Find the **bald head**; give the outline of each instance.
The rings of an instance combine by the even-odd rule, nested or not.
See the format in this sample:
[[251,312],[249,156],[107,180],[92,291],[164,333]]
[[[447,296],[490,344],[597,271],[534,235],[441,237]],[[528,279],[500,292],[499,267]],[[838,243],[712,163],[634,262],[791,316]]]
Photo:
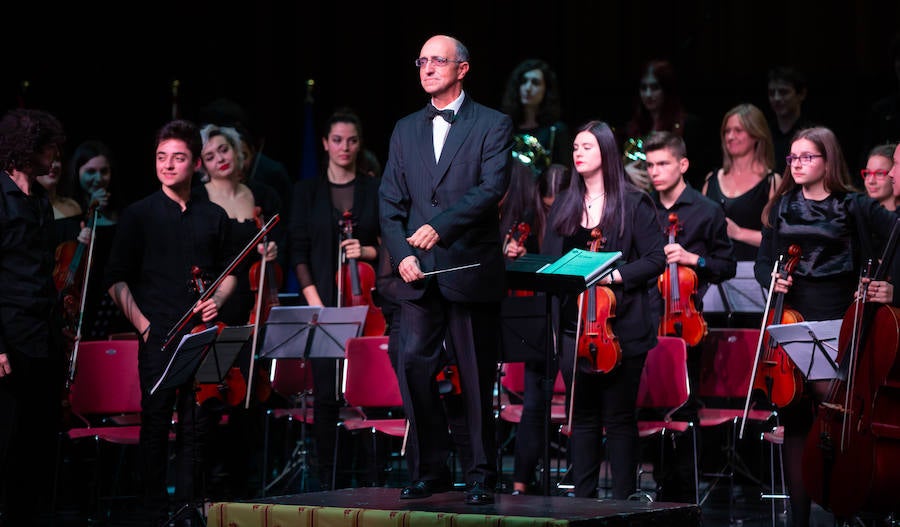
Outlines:
[[453,37],[442,35],[435,35],[427,40],[420,52],[419,56],[422,61],[419,69],[420,81],[425,92],[432,96],[432,101],[438,108],[442,108],[456,99],[462,91],[462,82],[469,69],[468,56],[468,51],[462,43]]

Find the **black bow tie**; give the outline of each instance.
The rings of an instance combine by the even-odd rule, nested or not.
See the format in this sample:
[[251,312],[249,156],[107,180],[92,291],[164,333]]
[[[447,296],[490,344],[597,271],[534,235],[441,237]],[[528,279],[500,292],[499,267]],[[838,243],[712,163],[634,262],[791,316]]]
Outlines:
[[432,104],[430,102],[426,108],[426,116],[429,121],[434,119],[435,117],[439,115],[448,123],[452,124],[455,118],[454,110],[450,109],[439,110]]

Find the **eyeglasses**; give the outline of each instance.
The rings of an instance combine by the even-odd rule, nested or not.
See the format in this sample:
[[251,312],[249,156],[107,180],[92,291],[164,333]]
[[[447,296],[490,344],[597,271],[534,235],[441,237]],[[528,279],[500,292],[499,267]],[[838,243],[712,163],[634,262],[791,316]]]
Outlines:
[[460,63],[465,61],[449,59],[445,57],[437,56],[431,57],[421,57],[415,60],[415,67],[420,68],[426,66],[430,60],[436,67],[444,67],[448,65],[448,63]]
[[874,176],[878,180],[883,180],[888,176],[888,171],[883,169],[877,170],[873,170],[863,169],[859,172],[864,180],[870,176]]
[[795,161],[799,160],[802,165],[809,165],[814,158],[819,158],[824,157],[824,155],[818,154],[813,154],[805,153],[807,154],[795,155],[789,155],[785,158],[788,166],[793,165]]

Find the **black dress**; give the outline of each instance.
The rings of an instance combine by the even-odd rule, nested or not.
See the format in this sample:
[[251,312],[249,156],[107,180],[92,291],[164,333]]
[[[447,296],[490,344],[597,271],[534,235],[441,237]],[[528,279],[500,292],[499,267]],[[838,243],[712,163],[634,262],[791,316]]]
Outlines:
[[[732,219],[739,227],[755,230],[762,230],[762,212],[769,198],[769,192],[773,184],[774,172],[770,171],[763,179],[748,191],[736,197],[732,198],[725,196],[719,185],[718,176],[720,168],[712,170],[712,176],[708,178],[706,196],[715,202],[721,205],[727,218]],[[739,261],[752,261],[756,259],[758,248],[743,242],[732,240],[735,259]]]

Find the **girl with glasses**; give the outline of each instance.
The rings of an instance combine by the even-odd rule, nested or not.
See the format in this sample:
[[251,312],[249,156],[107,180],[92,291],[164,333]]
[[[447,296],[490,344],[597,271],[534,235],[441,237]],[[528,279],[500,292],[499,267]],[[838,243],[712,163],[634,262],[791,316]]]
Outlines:
[[[789,154],[790,160],[781,183],[763,211],[762,238],[754,269],[757,281],[767,290],[772,279],[772,269],[779,255],[786,254],[789,246],[796,244],[801,248],[801,259],[790,277],[776,279],[773,292],[784,294],[784,302],[799,313],[805,321],[841,320],[852,303],[863,264],[870,258],[877,262],[883,249],[873,237],[886,241],[897,216],[869,197],[853,189],[843,153],[833,132],[823,126],[799,130],[791,142]],[[829,381],[807,381],[800,396],[779,411],[784,430],[783,452],[793,526],[809,526],[811,497],[821,481],[810,487],[804,485],[803,470],[804,448],[820,402],[825,399]]]
[[870,151],[865,168],[860,173],[868,196],[877,201],[887,209],[893,211],[897,210],[894,185],[900,186],[900,182],[894,182],[889,175],[893,162],[892,156],[895,148],[895,144],[886,144],[877,146]]

